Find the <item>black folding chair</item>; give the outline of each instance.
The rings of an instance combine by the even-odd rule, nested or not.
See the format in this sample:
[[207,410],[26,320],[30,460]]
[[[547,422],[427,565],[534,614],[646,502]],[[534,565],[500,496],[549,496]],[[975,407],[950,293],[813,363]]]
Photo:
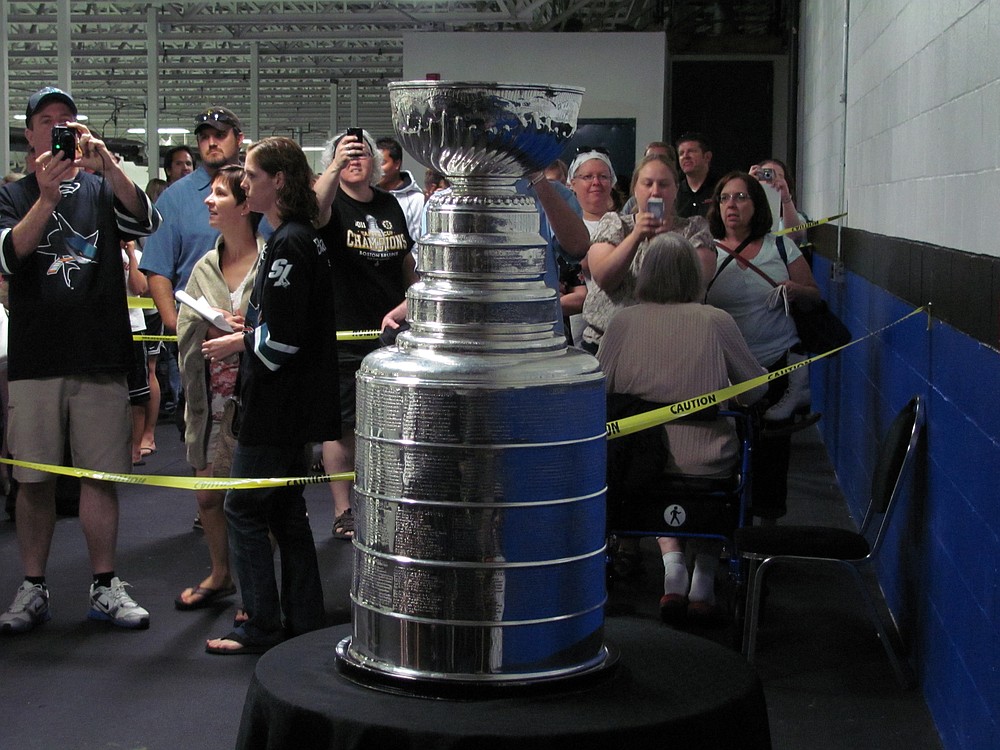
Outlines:
[[[734,533],[737,552],[748,564],[746,610],[742,650],[750,664],[754,660],[765,576],[778,564],[788,564],[833,566],[849,573],[860,589],[869,614],[899,680],[905,689],[913,683],[910,671],[898,654],[876,605],[876,601],[861,572],[876,562],[895,506],[898,502],[909,467],[913,464],[918,440],[924,420],[924,406],[919,396],[914,396],[898,414],[890,426],[878,455],[873,475],[869,505],[859,531],[855,532],[839,528],[812,526],[765,526],[740,528]],[[898,631],[893,621],[892,632],[898,640]]]

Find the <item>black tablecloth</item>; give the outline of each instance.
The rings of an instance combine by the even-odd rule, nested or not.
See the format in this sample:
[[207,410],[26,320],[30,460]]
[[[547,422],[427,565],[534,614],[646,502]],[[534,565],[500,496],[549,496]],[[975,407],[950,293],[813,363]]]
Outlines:
[[764,694],[757,676],[738,655],[712,642],[673,630],[649,620],[613,618],[606,621],[606,639],[620,650],[620,662],[607,678],[585,688],[560,693],[505,696],[476,700],[440,700],[393,694],[361,686],[337,673],[334,646],[351,632],[349,626],[333,627],[296,638],[269,651],[259,660],[245,703],[237,744],[239,750],[277,749],[386,750],[402,749],[425,750],[526,750],[639,748],[771,748]]

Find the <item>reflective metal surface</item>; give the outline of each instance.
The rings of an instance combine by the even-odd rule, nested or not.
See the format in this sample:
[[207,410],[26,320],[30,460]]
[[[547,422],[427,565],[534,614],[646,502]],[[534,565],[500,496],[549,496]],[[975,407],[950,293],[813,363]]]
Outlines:
[[338,647],[338,657],[364,672],[420,681],[520,684],[571,676],[602,668],[608,653],[603,643],[605,475],[605,409],[603,378],[595,358],[567,346],[554,329],[559,300],[543,281],[547,252],[533,198],[516,192],[515,180],[552,162],[575,127],[582,90],[524,84],[474,84],[419,81],[389,85],[395,125],[406,150],[449,176],[454,190],[433,196],[428,209],[428,233],[420,240],[420,281],[407,292],[410,327],[393,346],[367,356],[357,379],[356,476],[353,497],[356,525],[351,637]]

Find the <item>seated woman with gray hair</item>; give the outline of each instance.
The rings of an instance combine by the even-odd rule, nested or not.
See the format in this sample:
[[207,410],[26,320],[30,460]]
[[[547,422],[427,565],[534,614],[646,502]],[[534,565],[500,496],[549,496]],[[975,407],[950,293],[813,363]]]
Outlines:
[[[619,310],[609,323],[597,355],[606,376],[607,393],[629,394],[650,402],[673,404],[765,374],[754,358],[730,314],[702,303],[704,283],[698,254],[690,241],[674,233],[663,233],[650,240],[637,280],[636,293],[638,304]],[[714,582],[719,560],[719,543],[697,539],[687,541],[688,551],[694,558],[694,574],[689,576],[682,540],[662,536],[658,541],[665,567],[664,594],[660,602],[661,616],[667,622],[712,618],[716,615]],[[704,478],[726,478],[733,474],[740,446],[732,421],[720,418],[712,420],[670,422],[663,427],[667,452],[665,475]],[[760,386],[740,395],[740,403],[751,404],[763,395],[767,386]]]

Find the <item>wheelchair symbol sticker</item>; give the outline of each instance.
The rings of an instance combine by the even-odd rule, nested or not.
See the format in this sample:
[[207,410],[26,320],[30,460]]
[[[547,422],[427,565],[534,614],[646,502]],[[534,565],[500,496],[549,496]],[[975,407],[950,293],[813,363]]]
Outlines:
[[686,513],[683,507],[676,504],[674,504],[667,507],[664,512],[664,519],[667,524],[672,527],[680,527],[685,523],[686,517]]

